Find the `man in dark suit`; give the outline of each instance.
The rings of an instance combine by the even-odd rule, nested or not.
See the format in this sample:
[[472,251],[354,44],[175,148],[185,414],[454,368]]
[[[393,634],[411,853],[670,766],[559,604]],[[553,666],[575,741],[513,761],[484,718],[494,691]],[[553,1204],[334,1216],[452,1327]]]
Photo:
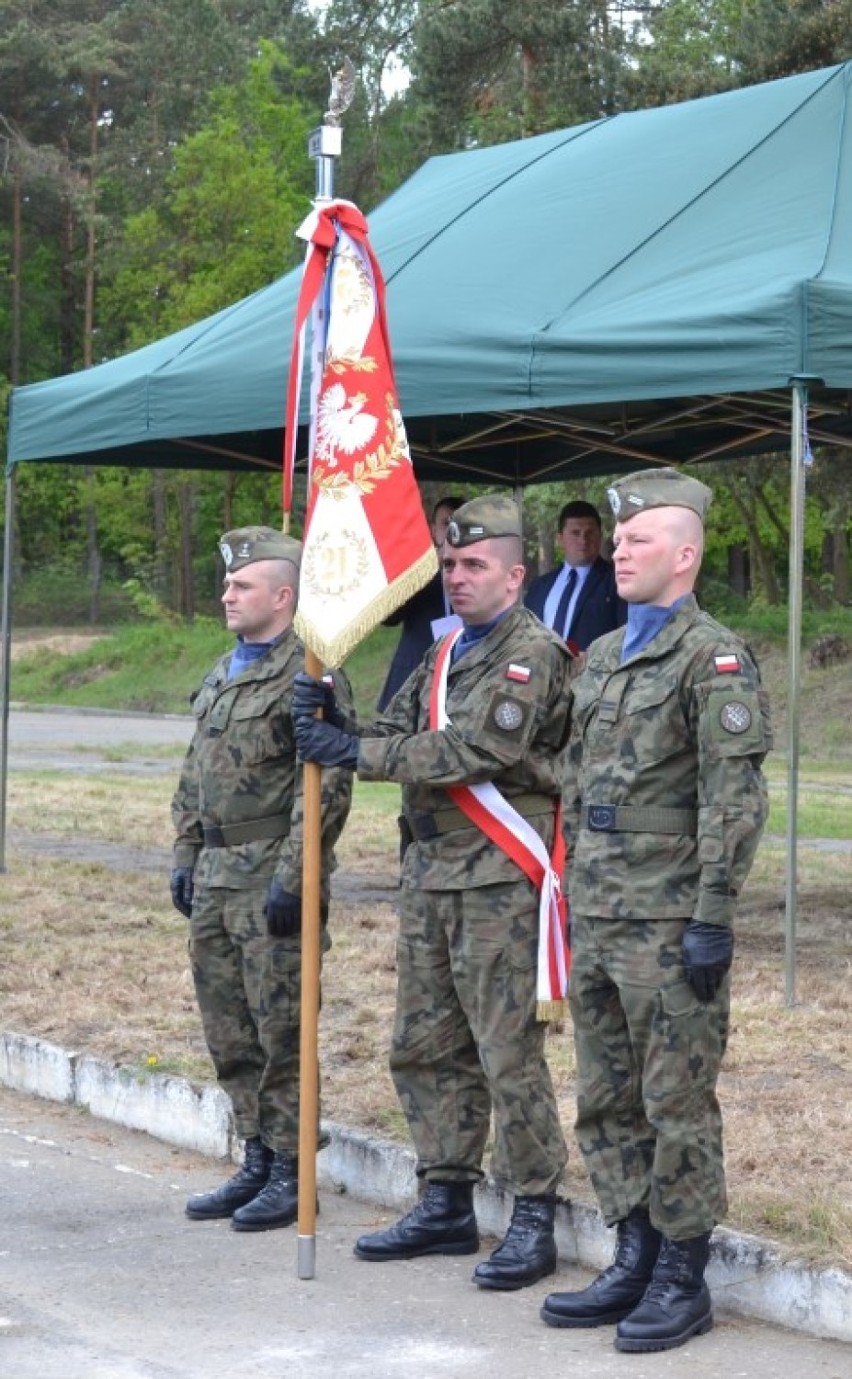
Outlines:
[[566,504],[560,512],[558,538],[565,560],[559,568],[537,578],[531,584],[524,599],[526,607],[566,640],[575,652],[585,651],[596,638],[621,626],[626,622],[626,605],[617,595],[613,566],[601,556],[602,530],[600,514],[593,505],[579,499]]
[[[440,569],[430,582],[385,621],[385,625],[403,627],[382,689],[377,702],[378,711],[382,713],[396,692],[419,665],[425,654],[436,638],[434,625],[452,614],[444,592]],[[433,541],[440,555],[449,522],[453,514],[465,501],[463,497],[447,496],[438,500],[433,509],[431,524]]]

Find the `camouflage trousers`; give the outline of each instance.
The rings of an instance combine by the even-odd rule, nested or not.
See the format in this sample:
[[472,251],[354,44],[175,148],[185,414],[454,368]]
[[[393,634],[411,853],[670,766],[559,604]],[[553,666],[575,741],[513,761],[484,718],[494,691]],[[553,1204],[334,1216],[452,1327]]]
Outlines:
[[536,1021],[537,896],[526,880],[459,891],[403,890],[401,898],[397,1006],[390,1061],[391,1074],[415,1144],[418,1174],[428,1180],[473,1181],[480,1179],[493,1110],[494,1144],[491,1167],[496,1183],[515,1195],[539,1195],[558,1191],[567,1153],[544,1049],[546,1027]]
[[649,1210],[653,1225],[675,1241],[709,1232],[727,1210],[721,1121],[716,1086],[729,1028],[730,978],[726,978],[713,1002],[700,1003],[682,974],[681,943],[685,920],[636,921],[572,916],[571,1004],[577,1062],[577,1137],[606,1221],[612,1226],[637,1206]]
[[[270,877],[262,877],[252,887],[239,890],[200,887],[195,890],[189,927],[189,956],[206,1043],[220,1084],[232,1101],[236,1132],[242,1140],[258,1136],[274,1151],[298,1152],[301,979],[301,939],[270,939],[262,912]],[[323,951],[331,946],[323,925]]]

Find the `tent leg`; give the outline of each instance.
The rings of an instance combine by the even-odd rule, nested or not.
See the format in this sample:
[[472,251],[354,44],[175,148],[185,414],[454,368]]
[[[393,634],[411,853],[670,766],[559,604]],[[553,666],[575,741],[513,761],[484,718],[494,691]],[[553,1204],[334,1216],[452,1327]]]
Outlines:
[[15,469],[7,474],[5,494],[5,517],[3,559],[2,617],[0,624],[0,645],[2,649],[2,671],[0,675],[0,694],[2,698],[2,712],[0,724],[0,873],[6,872],[6,838],[9,704],[11,651],[11,598],[15,487]]
[[797,852],[798,773],[799,765],[799,712],[804,542],[805,454],[805,420],[808,392],[804,384],[795,382],[792,391],[791,444],[791,509],[789,563],[788,671],[788,738],[785,935],[785,1003],[789,1008],[796,1002]]

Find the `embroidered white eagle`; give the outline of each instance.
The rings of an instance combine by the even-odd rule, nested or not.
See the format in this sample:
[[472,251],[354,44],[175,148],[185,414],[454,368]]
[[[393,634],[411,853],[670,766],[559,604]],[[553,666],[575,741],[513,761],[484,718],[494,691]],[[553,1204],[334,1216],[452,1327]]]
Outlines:
[[319,400],[317,414],[316,458],[324,461],[331,466],[335,465],[337,452],[352,455],[365,448],[374,436],[378,426],[378,418],[362,410],[366,401],[365,394],[357,394],[348,399],[343,383],[335,383],[322,394]]

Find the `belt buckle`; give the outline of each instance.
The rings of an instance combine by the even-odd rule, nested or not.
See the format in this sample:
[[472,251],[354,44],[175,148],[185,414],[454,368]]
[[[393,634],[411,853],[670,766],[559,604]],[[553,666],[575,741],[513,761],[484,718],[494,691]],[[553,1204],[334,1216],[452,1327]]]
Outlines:
[[588,828],[592,831],[606,832],[615,830],[616,812],[616,805],[588,805]]

